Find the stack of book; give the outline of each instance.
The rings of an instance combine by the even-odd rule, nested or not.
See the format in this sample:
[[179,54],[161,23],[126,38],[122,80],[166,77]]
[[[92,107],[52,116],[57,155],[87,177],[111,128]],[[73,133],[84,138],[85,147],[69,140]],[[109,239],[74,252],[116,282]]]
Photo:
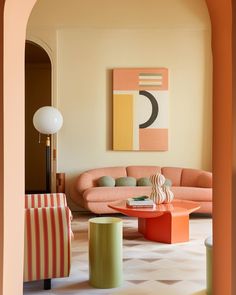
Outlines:
[[126,202],[126,206],[130,208],[152,208],[154,206],[154,202],[147,196],[142,196],[138,197],[128,198]]

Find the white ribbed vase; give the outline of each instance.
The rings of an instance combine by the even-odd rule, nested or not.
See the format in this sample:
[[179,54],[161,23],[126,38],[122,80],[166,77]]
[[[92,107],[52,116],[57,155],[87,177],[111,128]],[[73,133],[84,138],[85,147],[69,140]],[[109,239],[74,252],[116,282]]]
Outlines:
[[151,176],[150,179],[150,180],[152,184],[152,190],[150,195],[150,199],[151,199],[157,204],[161,204],[165,201],[166,197],[166,196],[162,188],[163,185],[165,181],[165,177],[162,174],[158,173],[156,174]]
[[174,194],[173,193],[170,189],[169,186],[165,186],[164,184],[163,188],[163,192],[164,192],[166,197],[164,203],[170,203],[172,202],[174,198]]

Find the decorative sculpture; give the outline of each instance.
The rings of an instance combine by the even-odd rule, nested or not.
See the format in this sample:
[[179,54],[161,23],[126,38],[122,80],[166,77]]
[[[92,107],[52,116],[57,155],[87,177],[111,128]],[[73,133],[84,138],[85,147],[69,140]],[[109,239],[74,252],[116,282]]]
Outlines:
[[151,176],[150,179],[150,180],[152,184],[152,191],[150,197],[154,202],[154,203],[159,204],[163,203],[165,200],[166,196],[162,188],[163,185],[165,181],[165,177],[162,174],[158,173],[156,174]]
[[165,178],[161,173],[157,173],[157,174],[151,176],[150,179],[150,180],[152,184],[152,190],[150,196],[151,199],[158,205],[163,203],[168,204],[166,203],[171,203],[174,197],[174,195],[172,191],[170,190],[170,186],[166,184],[165,183]]
[[163,185],[163,190],[166,196],[164,203],[171,203],[173,201],[174,197],[174,195],[172,191],[171,191],[169,186],[165,185]]

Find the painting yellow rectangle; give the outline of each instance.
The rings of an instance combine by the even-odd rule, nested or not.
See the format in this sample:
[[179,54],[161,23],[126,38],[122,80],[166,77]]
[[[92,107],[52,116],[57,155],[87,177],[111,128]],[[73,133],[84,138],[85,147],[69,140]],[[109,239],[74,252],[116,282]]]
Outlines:
[[116,150],[132,150],[133,148],[133,95],[127,94],[114,94],[113,97],[113,149]]

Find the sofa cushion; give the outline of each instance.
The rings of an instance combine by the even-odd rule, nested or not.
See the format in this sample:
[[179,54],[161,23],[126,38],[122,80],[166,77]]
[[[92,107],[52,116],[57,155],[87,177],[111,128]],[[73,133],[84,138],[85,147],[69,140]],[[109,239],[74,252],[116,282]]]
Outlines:
[[[137,187],[97,187],[91,188],[85,191],[83,195],[83,199],[87,202],[108,202],[123,200],[132,197],[145,195],[150,196],[151,192],[151,187],[147,186],[140,187],[136,186]],[[212,188],[206,188],[184,187],[172,187],[171,190],[174,194],[174,198],[177,199],[197,201],[203,201],[205,202],[212,201]]]
[[164,186],[166,186],[171,187],[172,185],[172,181],[171,180],[166,178],[165,181]]
[[170,167],[163,167],[161,170],[161,172],[165,177],[166,178],[171,180],[172,181],[172,185],[175,186],[180,186],[181,182],[181,178],[182,170],[183,170],[182,168]]
[[109,176],[104,176],[100,177],[97,181],[98,186],[101,187],[105,186],[106,187],[114,187],[115,185],[115,181],[113,177]]
[[197,185],[199,187],[208,188],[212,188],[212,173],[210,172],[202,171],[198,178]]
[[133,177],[119,177],[121,178],[117,178],[115,181],[115,185],[118,186],[136,186],[136,179]]
[[129,176],[133,177],[137,179],[144,177],[149,177],[154,174],[162,172],[161,171],[161,167],[157,166],[129,166],[126,168],[127,174],[127,176]]
[[181,185],[181,186],[192,187],[198,187],[198,179],[200,175],[202,172],[202,170],[196,169],[191,169],[185,168],[182,170]]
[[83,197],[84,201],[89,202],[106,202],[108,203],[114,201],[124,200],[130,197],[140,196],[145,195],[149,196],[151,192],[151,187],[147,186],[139,187],[135,186],[135,187],[120,186],[122,187],[95,187],[88,189],[84,192]]
[[145,177],[141,177],[143,178],[139,178],[137,181],[137,186],[151,186],[152,185],[150,179],[151,178]]
[[189,187],[173,187],[175,186],[171,187],[171,190],[174,194],[174,198],[177,199],[187,200],[196,201],[201,201],[205,202],[212,201],[212,189],[210,188]]

